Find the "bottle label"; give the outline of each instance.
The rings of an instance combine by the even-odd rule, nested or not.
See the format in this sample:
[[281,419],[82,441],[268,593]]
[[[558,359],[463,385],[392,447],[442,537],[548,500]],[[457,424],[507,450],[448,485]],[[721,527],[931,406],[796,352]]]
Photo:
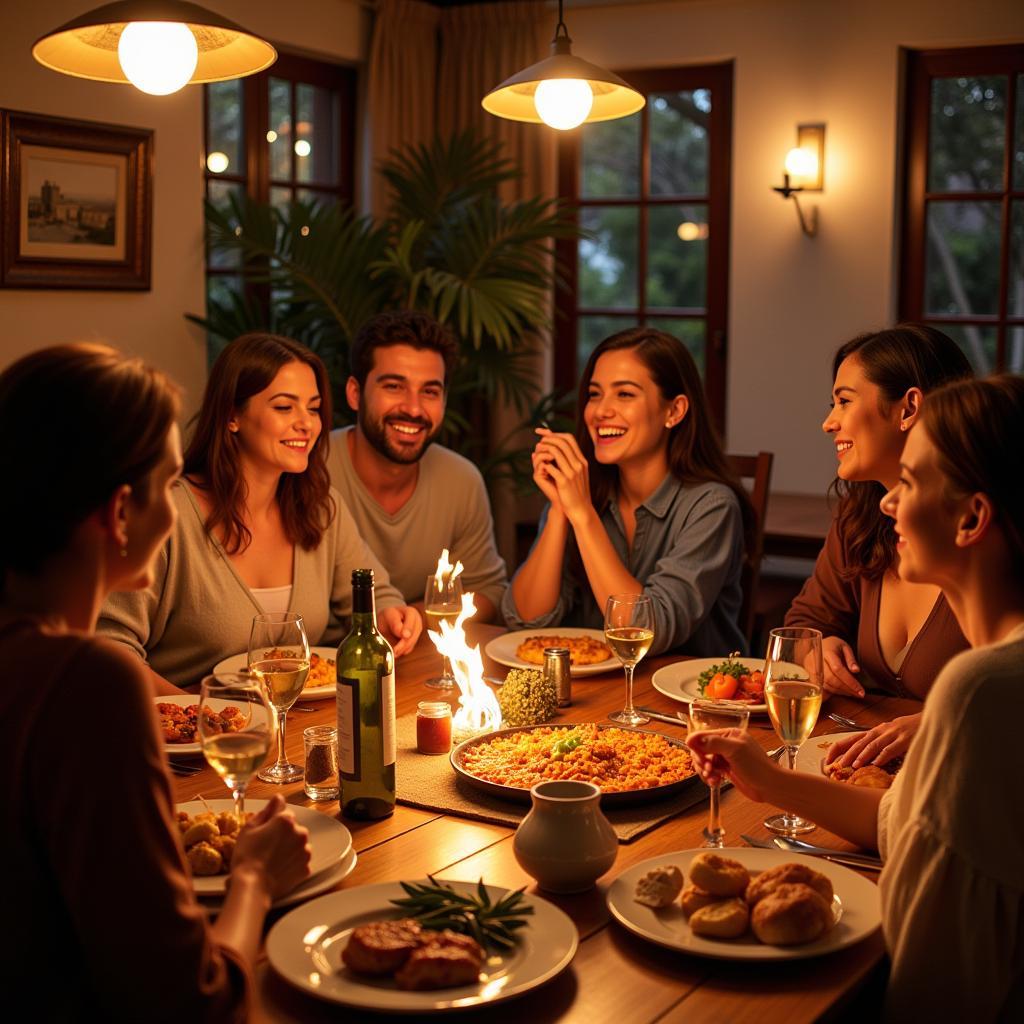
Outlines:
[[396,739],[395,679],[394,672],[388,673],[380,671],[380,684],[382,719],[382,746],[385,766],[395,764],[397,758]]
[[358,679],[338,675],[336,689],[339,773],[344,780],[357,782],[360,778],[359,733],[356,709],[358,705]]

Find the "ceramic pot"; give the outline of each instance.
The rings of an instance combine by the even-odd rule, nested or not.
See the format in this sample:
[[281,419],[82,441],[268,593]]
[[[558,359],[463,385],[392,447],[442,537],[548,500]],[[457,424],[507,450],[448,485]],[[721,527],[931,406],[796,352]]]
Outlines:
[[618,841],[610,823],[600,808],[600,789],[592,783],[579,781],[551,781],[538,784],[531,789],[532,808],[520,825],[514,837],[513,850],[520,865],[543,889],[557,893],[572,893],[587,890],[611,867],[617,857]]

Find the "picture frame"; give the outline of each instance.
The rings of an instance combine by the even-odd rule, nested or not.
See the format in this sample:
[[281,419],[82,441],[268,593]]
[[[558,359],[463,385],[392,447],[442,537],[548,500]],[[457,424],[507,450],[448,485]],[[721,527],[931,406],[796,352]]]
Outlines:
[[149,130],[0,109],[0,287],[21,289],[150,290],[151,284],[153,131]]

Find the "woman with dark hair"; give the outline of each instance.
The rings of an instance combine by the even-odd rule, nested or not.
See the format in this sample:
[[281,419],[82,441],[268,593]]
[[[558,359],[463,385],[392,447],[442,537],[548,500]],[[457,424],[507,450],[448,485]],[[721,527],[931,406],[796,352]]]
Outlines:
[[325,458],[331,416],[327,376],[322,361],[305,346],[283,337],[254,333],[238,338],[224,349],[212,368],[193,435],[185,453],[184,477],[172,494],[179,516],[175,531],[157,559],[154,584],[144,591],[111,596],[98,623],[100,632],[131,647],[162,678],[179,687],[193,684],[223,657],[246,650],[253,616],[262,612],[295,611],[302,614],[310,644],[316,644],[350,613],[352,568],[372,568],[376,575],[379,625],[400,656],[413,647],[422,628],[419,616],[389,583],[387,573],[359,535],[346,506],[330,487]]
[[862,846],[878,848],[886,862],[879,881],[883,927],[892,964],[886,1007],[887,1020],[1024,1020],[1024,969],[1020,944],[1024,929],[1024,817],[1019,813],[1020,783],[1012,764],[1020,730],[1016,709],[1020,707],[1024,656],[1024,481],[1018,458],[1008,463],[1005,443],[1024,437],[1024,378],[1005,376],[951,384],[929,395],[917,424],[909,433],[897,480],[882,502],[882,510],[894,519],[901,580],[940,587],[973,649],[957,655],[943,668],[926,698],[921,727],[891,788],[885,791],[834,783],[823,776],[785,770],[767,758],[757,741],[735,730],[695,734],[687,742],[699,754],[702,773],[712,782],[721,769],[747,797],[800,814]]
[[561,624],[601,628],[606,600],[610,594],[642,593],[651,596],[656,623],[652,653],[680,647],[693,654],[724,655],[746,644],[738,625],[745,530],[753,524],[753,512],[743,488],[731,475],[709,416],[697,367],[687,349],[672,336],[651,328],[635,328],[608,337],[593,350],[581,378],[576,436],[544,430],[532,456],[535,482],[548,500],[533,548],[514,578],[501,607],[508,625],[533,628]]
[[[968,361],[954,341],[940,331],[926,325],[902,324],[859,336],[841,346],[834,357],[831,411],[821,427],[833,438],[838,462],[835,490],[839,498],[834,520],[812,575],[786,614],[785,625],[817,628],[822,632],[826,691],[857,697],[864,696],[864,683],[899,696],[923,699],[944,663],[968,645],[939,587],[901,579],[893,522],[879,512],[878,501],[898,481],[900,459],[909,429],[917,421],[926,394],[944,383],[973,376]],[[903,716],[832,748],[828,756],[846,766],[882,765],[905,752],[920,721],[920,714]]]
[[172,489],[181,469],[177,391],[162,374],[105,346],[80,344],[47,349],[21,359],[0,374],[0,428],[7,438],[31,438],[0,447],[0,474],[24,487],[31,501],[5,501],[0,512],[0,653],[6,674],[0,693],[0,774],[7,781],[0,796],[0,871],[15,882],[5,895],[7,927],[0,929],[0,963],[31,994],[34,1015],[47,1020],[95,1019],[228,1021],[245,1019],[249,972],[256,959],[264,917],[271,902],[308,876],[307,836],[277,797],[238,836],[224,908],[212,928],[194,896],[182,848],[147,674],[125,650],[93,635],[98,609],[109,590],[147,588],[154,578],[153,559],[175,523]]

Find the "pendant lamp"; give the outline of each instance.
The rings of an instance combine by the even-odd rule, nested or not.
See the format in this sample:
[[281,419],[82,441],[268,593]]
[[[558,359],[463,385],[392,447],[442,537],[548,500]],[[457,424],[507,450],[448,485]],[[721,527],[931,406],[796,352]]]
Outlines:
[[572,54],[570,38],[563,20],[563,1],[559,0],[559,14],[551,56],[513,75],[486,95],[481,102],[484,109],[495,116],[523,122],[544,123],[561,130],[568,130],[581,124],[615,119],[632,114],[644,106],[645,98],[615,74]]
[[56,28],[36,41],[31,52],[36,60],[52,70],[89,80],[131,84],[152,95],[168,95],[187,84],[223,81],[257,73],[272,65],[278,56],[273,46],[230,20],[199,5],[181,0],[120,0],[92,10]]

